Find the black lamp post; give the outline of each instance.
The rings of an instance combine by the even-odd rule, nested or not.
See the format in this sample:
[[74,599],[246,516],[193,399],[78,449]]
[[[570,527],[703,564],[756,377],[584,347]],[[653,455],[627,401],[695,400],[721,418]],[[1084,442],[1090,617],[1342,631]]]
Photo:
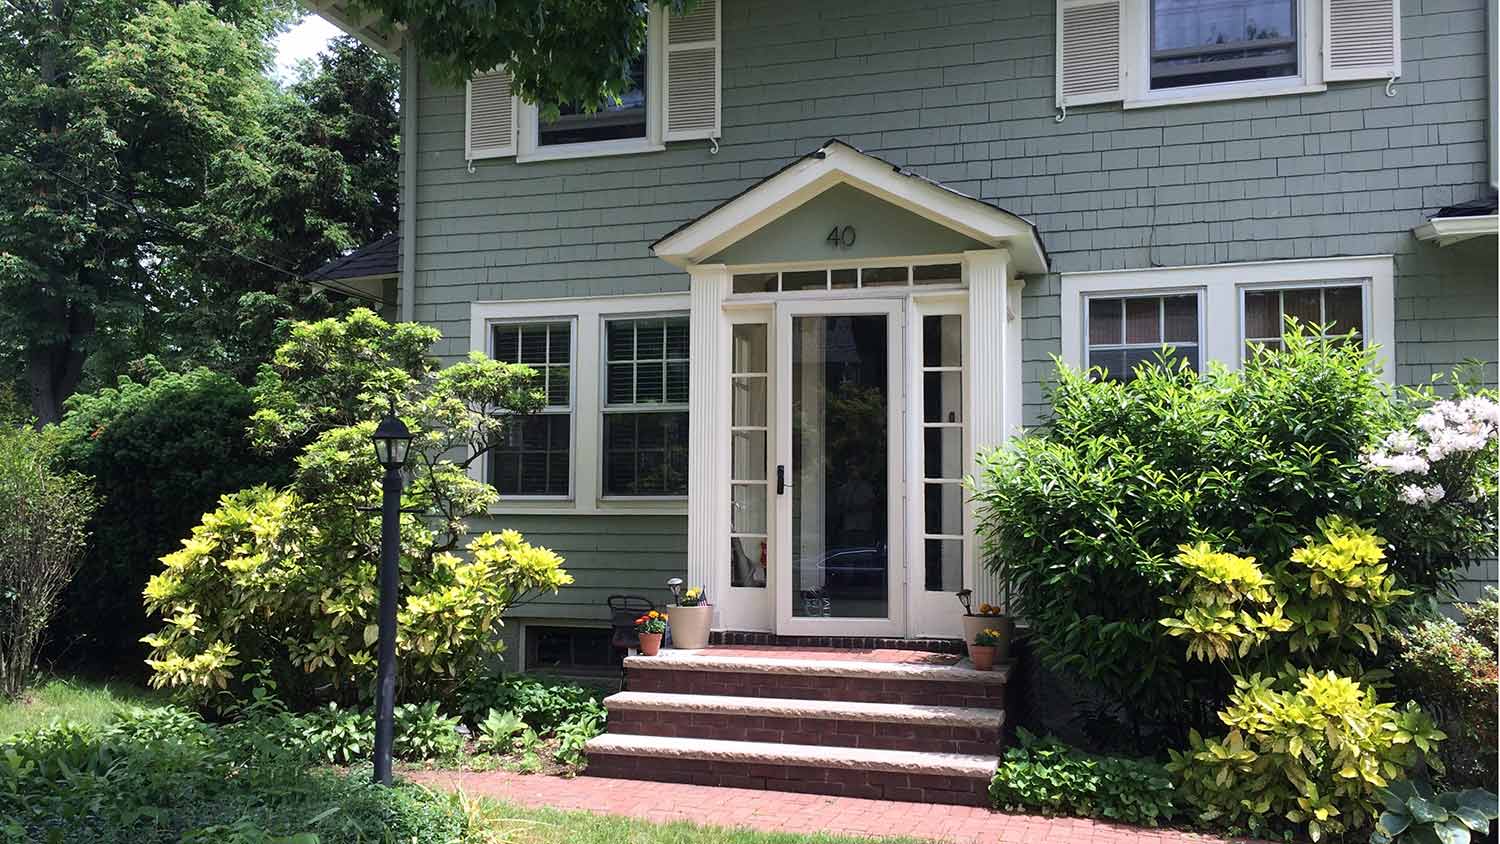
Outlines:
[[391,410],[378,424],[372,437],[378,460],[385,470],[382,484],[381,551],[378,572],[379,598],[378,623],[378,667],[376,691],[376,728],[374,754],[375,782],[390,786],[394,727],[393,718],[396,676],[397,609],[399,590],[400,522],[402,482],[401,470],[406,461],[412,435],[396,414],[393,400]]

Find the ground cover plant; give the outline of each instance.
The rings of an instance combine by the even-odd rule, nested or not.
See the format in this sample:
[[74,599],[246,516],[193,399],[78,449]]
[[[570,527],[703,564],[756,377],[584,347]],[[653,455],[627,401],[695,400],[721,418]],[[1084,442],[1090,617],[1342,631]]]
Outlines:
[[403,496],[398,694],[409,703],[443,699],[500,652],[499,619],[509,607],[572,582],[557,554],[530,544],[514,530],[467,537],[467,517],[484,512],[497,498],[493,487],[470,478],[467,468],[500,442],[517,419],[544,401],[531,369],[478,356],[442,369],[428,351],[440,334],[425,325],[388,323],[363,308],[344,318],[296,324],[254,386],[253,440],[258,447],[275,448],[302,442],[289,487],[254,487],[224,496],[146,587],[146,606],[164,625],[147,639],[152,685],[177,690],[202,705],[226,706],[246,696],[243,668],[257,664],[274,677],[278,695],[296,710],[330,701],[352,706],[371,700],[376,630],[375,568],[379,545],[379,468],[369,439],[374,425],[392,402],[415,436],[408,461],[413,475]]
[[24,730],[45,726],[58,721],[65,721],[93,726],[102,726],[127,709],[165,703],[162,695],[118,681],[97,681],[75,677],[57,677],[46,679],[37,678],[33,684],[12,700],[0,702],[0,741]]
[[1176,787],[1166,769],[1152,761],[1092,755],[1068,746],[1051,737],[1039,738],[1023,728],[1017,730],[1017,744],[1006,750],[990,786],[990,801],[998,810],[1096,818],[1155,827],[1176,820],[1180,811],[1174,802]]

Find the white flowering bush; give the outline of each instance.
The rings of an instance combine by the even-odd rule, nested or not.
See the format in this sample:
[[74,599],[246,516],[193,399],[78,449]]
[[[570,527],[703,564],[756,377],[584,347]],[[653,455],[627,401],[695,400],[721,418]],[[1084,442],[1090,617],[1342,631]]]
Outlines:
[[1404,547],[1431,561],[1433,567],[1452,573],[1452,561],[1471,559],[1476,552],[1493,552],[1497,474],[1500,470],[1500,405],[1491,394],[1462,392],[1453,398],[1434,400],[1423,392],[1414,395],[1430,399],[1408,426],[1392,431],[1361,457],[1361,465],[1370,473],[1372,484],[1386,496],[1393,522],[1405,528]]

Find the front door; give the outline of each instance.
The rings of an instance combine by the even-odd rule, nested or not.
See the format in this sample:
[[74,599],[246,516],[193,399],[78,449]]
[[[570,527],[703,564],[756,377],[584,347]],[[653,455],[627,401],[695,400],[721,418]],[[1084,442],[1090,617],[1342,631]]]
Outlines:
[[777,633],[793,635],[899,636],[904,634],[906,559],[904,538],[903,464],[903,302],[898,300],[785,302],[777,305],[776,466],[771,485],[775,501]]

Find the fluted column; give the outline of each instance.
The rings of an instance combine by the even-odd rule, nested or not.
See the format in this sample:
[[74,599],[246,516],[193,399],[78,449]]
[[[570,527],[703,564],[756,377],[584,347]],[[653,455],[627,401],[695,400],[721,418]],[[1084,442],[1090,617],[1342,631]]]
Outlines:
[[[969,339],[968,358],[970,393],[968,400],[968,417],[974,453],[970,458],[969,473],[977,472],[976,455],[1005,443],[1020,420],[1020,350],[1019,287],[1012,291],[1009,251],[1003,249],[964,252],[964,270],[969,295],[968,310]],[[978,545],[972,555],[974,570],[968,582],[974,593],[974,603],[1003,604],[1003,599],[996,578],[990,573]]]
[[730,287],[730,275],[724,265],[690,265],[690,311],[691,357],[690,365],[688,583],[704,586],[715,606],[714,626],[719,628],[720,602],[727,594],[729,467],[729,389],[727,324],[722,306]]

